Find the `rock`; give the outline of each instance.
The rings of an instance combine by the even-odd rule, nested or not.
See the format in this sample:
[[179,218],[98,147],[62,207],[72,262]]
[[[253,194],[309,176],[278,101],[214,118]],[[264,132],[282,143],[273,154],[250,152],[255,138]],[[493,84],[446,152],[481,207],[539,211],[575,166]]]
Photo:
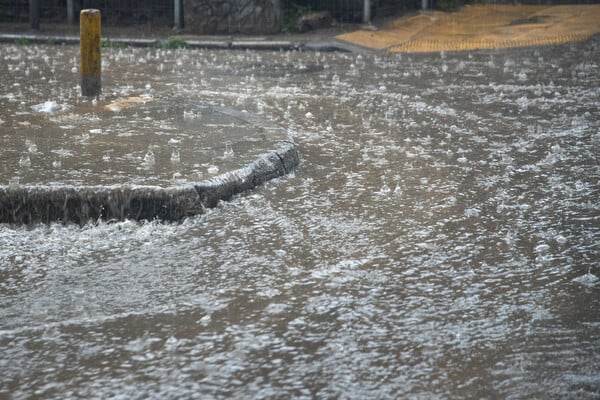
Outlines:
[[197,34],[231,34],[235,33],[252,34],[269,34],[278,32],[281,27],[281,5],[279,0],[184,0],[183,5],[184,9],[185,27],[186,32]]
[[331,14],[327,11],[322,11],[320,12],[315,12],[308,14],[302,16],[298,19],[296,27],[299,32],[306,32],[312,30],[321,29],[330,27],[332,23],[332,19]]

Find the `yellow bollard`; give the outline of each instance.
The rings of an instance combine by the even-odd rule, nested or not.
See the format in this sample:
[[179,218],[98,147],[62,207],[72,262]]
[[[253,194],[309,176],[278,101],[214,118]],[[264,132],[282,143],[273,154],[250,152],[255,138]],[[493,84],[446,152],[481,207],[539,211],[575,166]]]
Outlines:
[[83,9],[80,14],[80,22],[81,82],[81,95],[89,97],[96,97],[100,95],[101,91],[101,54],[100,50],[101,44],[101,15],[99,10],[93,9]]

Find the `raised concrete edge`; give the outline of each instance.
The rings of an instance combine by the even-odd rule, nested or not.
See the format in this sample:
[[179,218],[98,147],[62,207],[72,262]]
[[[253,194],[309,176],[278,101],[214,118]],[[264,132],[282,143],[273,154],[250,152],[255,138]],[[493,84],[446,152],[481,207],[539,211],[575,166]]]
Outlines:
[[[335,39],[327,40],[276,40],[266,39],[262,40],[238,39],[228,37],[222,38],[184,39],[188,48],[219,49],[252,50],[258,50],[288,51],[299,50],[329,52],[358,52],[373,51],[371,49]],[[33,44],[79,44],[80,37],[74,36],[69,36],[34,34],[14,34],[0,33],[0,43],[15,43],[22,41]],[[123,45],[137,47],[161,47],[166,41],[155,39],[127,38],[102,38],[106,41],[116,45]]]
[[0,185],[0,223],[27,224],[39,222],[46,223],[57,221],[85,224],[90,221],[103,220],[121,220],[125,219],[178,221],[186,217],[202,214],[206,208],[216,207],[219,202],[229,200],[235,195],[254,188],[268,181],[291,172],[299,165],[299,156],[294,142],[291,140],[281,141],[278,148],[264,154],[247,166],[210,179],[180,186],[167,187],[134,185],[90,186],[54,186]]

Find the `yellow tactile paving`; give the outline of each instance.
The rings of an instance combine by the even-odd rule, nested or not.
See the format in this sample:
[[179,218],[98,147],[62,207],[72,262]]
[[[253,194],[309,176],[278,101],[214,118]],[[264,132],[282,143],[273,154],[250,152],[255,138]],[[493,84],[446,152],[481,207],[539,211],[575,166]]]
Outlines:
[[500,5],[481,5],[465,6],[459,12],[447,13],[437,11],[424,13],[410,18],[401,18],[385,25],[375,32],[362,30],[340,35],[338,39],[366,47],[381,50],[386,49],[393,52],[418,52],[451,51],[543,45],[585,40],[596,33],[600,33],[600,4],[586,5],[522,6]]

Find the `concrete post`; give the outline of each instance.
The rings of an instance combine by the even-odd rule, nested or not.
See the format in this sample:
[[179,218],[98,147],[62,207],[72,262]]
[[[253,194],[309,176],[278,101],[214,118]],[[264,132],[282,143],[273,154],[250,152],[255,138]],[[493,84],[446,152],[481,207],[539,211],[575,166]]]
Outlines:
[[370,23],[371,19],[371,9],[370,0],[364,0],[363,15],[363,23],[368,24]]
[[40,1],[38,0],[29,0],[29,4],[30,26],[32,30],[39,31],[40,29]]
[[67,0],[67,20],[69,25],[75,24],[74,23],[74,4],[73,0]]
[[179,30],[183,29],[183,13],[182,0],[174,0],[174,29]]
[[99,10],[93,9],[83,9],[80,14],[80,35],[81,69],[81,95],[89,97],[96,97],[100,95],[101,91],[101,15]]

